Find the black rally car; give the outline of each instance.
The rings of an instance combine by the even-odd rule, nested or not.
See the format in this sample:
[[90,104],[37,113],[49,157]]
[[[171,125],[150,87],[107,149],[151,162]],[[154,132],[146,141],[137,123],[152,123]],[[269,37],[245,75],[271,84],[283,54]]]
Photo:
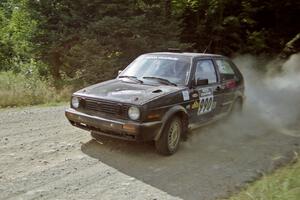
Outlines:
[[71,124],[77,127],[90,131],[94,134],[135,141],[155,141],[155,145],[159,153],[167,155],[173,154],[178,149],[180,138],[185,138],[189,128],[198,126],[217,119],[230,113],[233,108],[241,108],[244,97],[244,85],[243,76],[233,62],[227,58],[220,55],[191,53],[181,53],[164,52],[160,53],[152,53],[141,55],[120,73],[117,78],[88,87],[76,92],[72,95],[71,108],[67,109],[65,113]]

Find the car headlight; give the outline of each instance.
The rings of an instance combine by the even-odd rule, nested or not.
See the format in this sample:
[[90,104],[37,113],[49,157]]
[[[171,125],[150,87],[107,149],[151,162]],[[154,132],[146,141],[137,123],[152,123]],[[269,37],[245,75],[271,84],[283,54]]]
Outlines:
[[139,108],[135,107],[136,106],[131,106],[128,110],[128,115],[130,119],[134,120],[138,120],[140,117],[140,112]]
[[79,98],[74,96],[75,97],[72,97],[71,103],[73,107],[74,108],[78,108],[79,106]]

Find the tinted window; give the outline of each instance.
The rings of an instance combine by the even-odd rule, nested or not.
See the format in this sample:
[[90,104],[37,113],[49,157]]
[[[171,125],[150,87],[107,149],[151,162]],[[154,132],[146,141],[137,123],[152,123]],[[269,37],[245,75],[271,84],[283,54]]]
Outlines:
[[219,59],[221,60],[216,60],[217,66],[219,70],[221,77],[222,80],[226,80],[233,79],[235,74],[235,73],[232,66],[231,65],[228,61],[224,60]]
[[216,83],[217,81],[216,73],[212,60],[201,60],[197,62],[195,75],[195,79],[198,80],[208,79],[208,83]]
[[220,73],[223,74],[232,74],[233,76],[234,72],[232,68],[230,63],[225,60],[216,60],[217,65]]

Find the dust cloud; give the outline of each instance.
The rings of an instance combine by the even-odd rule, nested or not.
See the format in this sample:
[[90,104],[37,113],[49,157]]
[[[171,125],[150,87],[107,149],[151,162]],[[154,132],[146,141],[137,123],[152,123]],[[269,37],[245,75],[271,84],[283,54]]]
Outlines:
[[[184,146],[190,148],[192,144],[198,143],[201,138],[202,133],[207,134],[221,133],[222,134],[232,134],[237,137],[250,136],[257,137],[261,134],[276,132],[295,137],[300,137],[300,65],[300,52],[299,54],[295,54],[285,61],[279,60],[261,61],[261,59],[250,55],[245,55],[239,56],[233,59],[234,63],[238,66],[244,76],[245,82],[245,92],[246,98],[245,100],[242,114],[234,114],[229,119],[221,120],[206,127],[194,130],[192,136]],[[264,68],[264,72],[260,69]]]
[[[299,124],[300,116],[300,109],[299,105],[300,101],[300,54],[295,54],[285,61],[273,60],[266,63],[265,66],[257,66],[260,64],[259,59],[249,55],[236,57],[234,61],[243,73],[245,79],[246,95],[245,108],[243,114],[240,120],[251,123],[252,121],[254,126],[259,127],[275,129],[279,131],[283,131],[285,133],[300,136],[300,128]],[[264,67],[266,71],[265,73],[258,70],[260,67]],[[275,68],[277,68],[280,67],[275,73]]]

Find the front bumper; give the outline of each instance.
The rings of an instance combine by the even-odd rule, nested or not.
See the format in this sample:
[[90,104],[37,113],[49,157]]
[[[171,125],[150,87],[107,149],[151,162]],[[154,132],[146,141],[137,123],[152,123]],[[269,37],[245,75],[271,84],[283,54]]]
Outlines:
[[85,130],[92,131],[100,135],[116,138],[135,141],[149,141],[154,140],[155,136],[159,133],[162,125],[161,121],[141,123],[129,121],[130,120],[114,119],[109,119],[97,116],[90,115],[83,113],[71,108],[70,108],[65,111],[65,115],[72,125]]

